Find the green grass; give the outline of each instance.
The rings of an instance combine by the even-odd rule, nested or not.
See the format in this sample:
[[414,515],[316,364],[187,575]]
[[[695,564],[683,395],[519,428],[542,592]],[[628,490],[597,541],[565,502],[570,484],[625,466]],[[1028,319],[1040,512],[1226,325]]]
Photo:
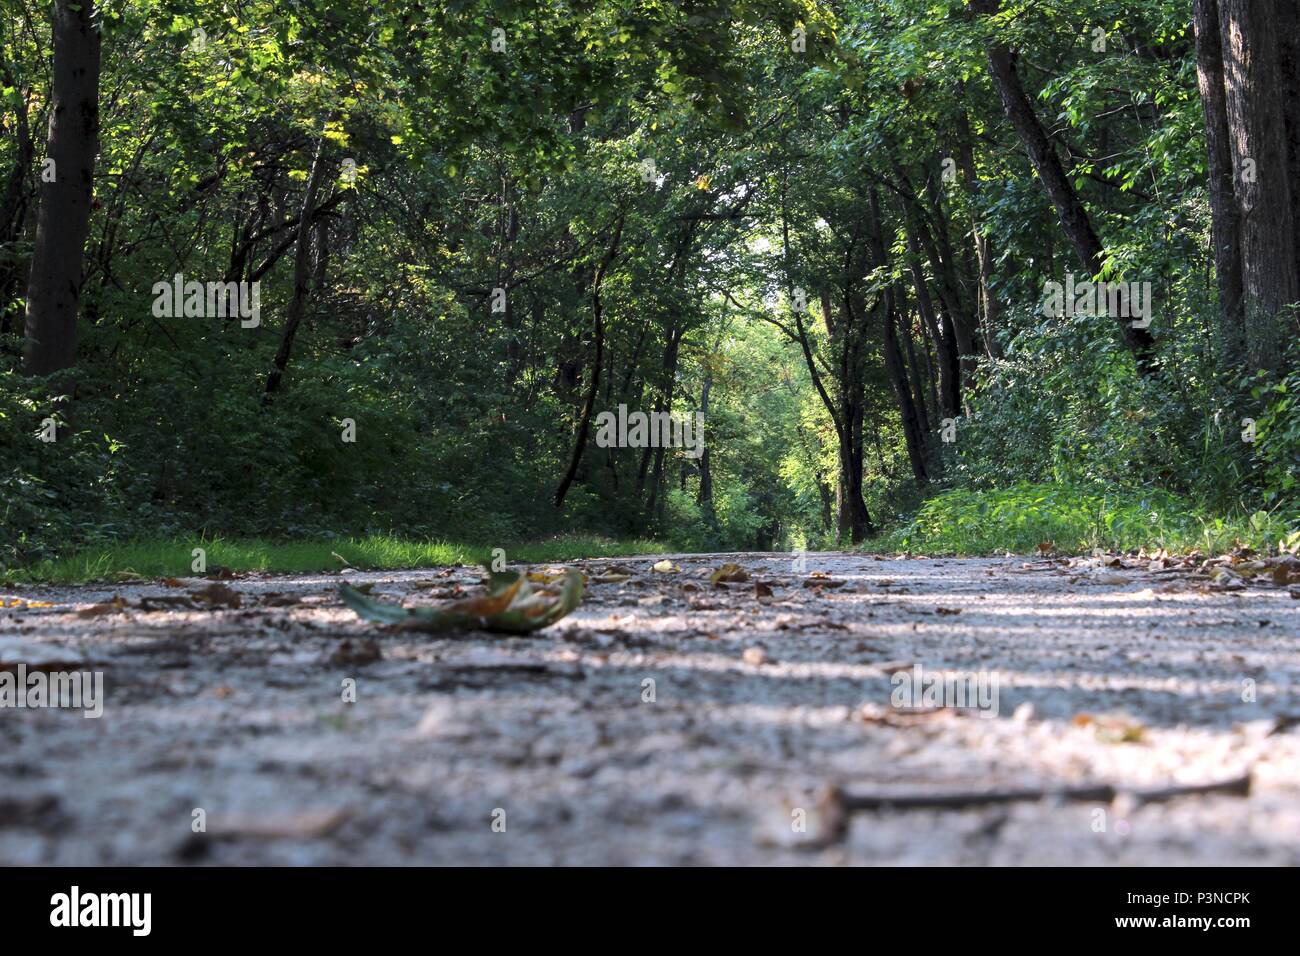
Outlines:
[[909,551],[927,554],[976,555],[998,552],[1034,553],[1041,543],[1051,541],[1058,552],[1081,553],[1097,548],[1120,551],[1162,548],[1178,553],[1199,549],[1207,553],[1221,553],[1241,544],[1263,550],[1300,543],[1300,513],[1281,511],[1215,515],[1169,493],[1156,490],[1091,489],[1066,485],[1024,483],[1005,490],[950,490],[926,501],[910,523],[870,543],[872,551]]
[[[333,555],[338,554],[352,567],[364,570],[382,570],[480,563],[491,559],[494,546],[442,541],[420,541],[381,534],[352,539],[279,541],[263,539],[138,540],[113,546],[88,549],[0,573],[0,580],[16,583],[70,584],[112,579],[117,575],[131,573],[145,577],[192,576],[193,548],[204,548],[207,568],[225,567],[235,571],[283,572],[308,572],[340,569],[346,565]],[[593,536],[564,536],[503,548],[508,563],[543,563],[583,558],[663,553],[666,546],[649,540],[617,540]]]

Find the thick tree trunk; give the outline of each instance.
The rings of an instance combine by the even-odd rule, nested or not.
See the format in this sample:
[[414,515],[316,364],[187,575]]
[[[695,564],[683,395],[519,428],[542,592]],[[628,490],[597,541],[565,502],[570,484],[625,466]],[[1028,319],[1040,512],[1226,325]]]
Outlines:
[[1209,192],[1212,220],[1212,239],[1219,306],[1217,343],[1220,367],[1226,369],[1238,365],[1245,357],[1242,265],[1230,137],[1228,124],[1219,18],[1218,0],[1196,0],[1195,26],[1199,88],[1204,111],[1208,152]]
[[863,448],[862,439],[863,409],[860,401],[852,400],[842,409],[847,417],[847,428],[839,443],[838,536],[842,541],[846,538],[853,544],[862,543],[875,532],[863,495]]
[[53,28],[53,75],[47,158],[53,160],[53,177],[42,183],[26,306],[24,361],[27,374],[44,375],[69,367],[75,362],[76,328],[84,248],[91,210],[99,125],[98,93],[100,70],[100,34],[92,19],[92,1],[55,0]]
[[[1279,23],[1278,35],[1280,68],[1282,79],[1282,96],[1288,156],[1288,170],[1293,228],[1293,244],[1297,258],[1296,272],[1300,275],[1300,4],[1293,0],[1279,0],[1277,11]],[[1292,325],[1292,333],[1300,333],[1300,329]]]
[[1297,273],[1294,224],[1292,218],[1291,192],[1277,35],[1280,25],[1273,3],[1263,0],[1219,0],[1220,35],[1223,46],[1226,105],[1240,226],[1247,361],[1253,369],[1276,369],[1281,358],[1285,308],[1300,299],[1300,277]]

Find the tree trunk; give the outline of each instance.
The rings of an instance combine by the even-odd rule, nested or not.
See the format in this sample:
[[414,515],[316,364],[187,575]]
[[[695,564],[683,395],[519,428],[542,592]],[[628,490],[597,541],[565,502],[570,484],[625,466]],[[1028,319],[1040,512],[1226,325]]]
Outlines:
[[1300,275],[1300,3],[1279,1],[1277,8],[1279,23],[1278,35],[1280,68],[1282,77],[1282,96],[1288,155],[1288,170],[1293,228],[1293,244],[1297,257],[1296,271]]
[[98,93],[100,70],[100,35],[92,20],[92,0],[56,0],[53,24],[53,75],[47,158],[54,160],[52,181],[43,181],[26,303],[24,363],[27,375],[44,375],[70,367],[75,361],[76,327],[84,247],[89,228],[99,125]]
[[324,149],[325,140],[323,136],[318,140],[298,222],[294,267],[294,287],[273,368],[267,378],[263,399],[264,405],[278,389],[292,352],[293,343],[304,313],[311,282],[311,247],[312,219],[320,186],[325,174]]
[[[986,49],[990,73],[1007,115],[1028,153],[1030,160],[1054,207],[1059,221],[1081,264],[1091,277],[1100,274],[1104,261],[1104,249],[1086,209],[1073,187],[1020,81],[1016,67],[1016,55],[1007,47],[989,41]],[[1133,355],[1139,371],[1148,374],[1154,371],[1154,341],[1148,329],[1134,328],[1129,317],[1115,317],[1125,345]],[[968,0],[976,13],[995,13],[1001,0]]]
[[1195,26],[1199,88],[1204,111],[1208,152],[1209,194],[1212,218],[1212,241],[1219,302],[1218,340],[1219,366],[1225,369],[1238,365],[1245,357],[1245,336],[1242,294],[1242,266],[1230,136],[1228,124],[1219,19],[1218,0],[1196,0]]
[[[699,476],[698,503],[705,521],[712,529],[717,523],[713,492],[710,451],[707,443],[705,443],[699,461]],[[710,395],[712,384],[712,372],[706,368],[701,387],[700,412],[703,420],[707,422],[709,413]]]
[[938,380],[941,408],[944,417],[958,417],[961,409],[961,370],[955,331],[950,320],[944,320],[941,327],[921,268],[920,254],[913,229],[905,225],[906,237],[909,255],[909,265],[918,307],[924,325],[932,340],[937,354]]
[[1243,306],[1247,361],[1252,369],[1276,369],[1281,358],[1286,307],[1300,299],[1300,276],[1297,272],[1292,202],[1277,37],[1280,25],[1273,3],[1262,0],[1219,0],[1220,37],[1223,47],[1227,121],[1230,136],[1242,258]]
[[995,333],[999,319],[999,307],[992,291],[992,271],[991,252],[979,209],[981,189],[976,172],[973,148],[973,137],[965,110],[958,113],[957,124],[960,162],[965,180],[970,210],[971,235],[978,264],[981,330],[986,352],[991,358],[1000,354]]
[[594,344],[595,352],[590,383],[582,410],[569,465],[554,497],[555,507],[561,507],[576,475],[587,443],[591,417],[598,391],[603,352],[604,327],[600,290],[605,274],[617,253],[621,238],[625,216],[620,213],[610,247],[595,274],[591,291],[593,310]]
[[[897,332],[892,301],[888,301],[881,307],[884,329],[884,341],[883,348],[886,373],[897,398],[907,451],[913,474],[918,484],[924,485],[929,481],[925,459],[925,436],[920,417],[907,377],[897,339]],[[887,291],[885,295],[887,300],[893,298]]]
[[[0,262],[0,335],[9,335],[16,310],[9,306],[16,294],[21,272],[16,252],[7,248],[22,234],[26,219],[29,196],[27,182],[34,154],[34,143],[30,135],[27,94],[26,90],[16,90],[20,102],[16,110],[15,126],[18,139],[14,165],[6,181],[3,197],[0,201],[0,258],[8,261]],[[6,86],[17,88],[17,84],[11,72],[6,68],[0,76]]]
[[[837,535],[842,541],[846,536],[855,543],[861,542],[875,532],[862,495],[862,385],[854,357],[858,348],[852,342],[861,336],[860,326],[855,320],[846,288],[844,306],[845,316],[843,324],[837,327],[834,321],[829,293],[820,296],[822,311],[829,338],[840,343],[842,360],[837,388],[840,400],[838,407],[826,388],[809,340],[801,311],[792,308],[795,338],[800,347],[814,388],[827,411],[836,432],[839,472],[837,491]],[[785,184],[783,180],[781,199],[782,251],[785,265],[787,300],[793,302],[793,281],[790,263],[789,224],[787,212]]]

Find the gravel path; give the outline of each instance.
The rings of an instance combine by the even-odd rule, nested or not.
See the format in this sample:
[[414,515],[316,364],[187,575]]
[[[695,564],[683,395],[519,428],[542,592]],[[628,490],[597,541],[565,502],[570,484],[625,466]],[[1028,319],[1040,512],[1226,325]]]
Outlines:
[[[100,720],[69,709],[0,709],[0,864],[1178,864],[1300,864],[1300,605],[1283,586],[1218,591],[1201,576],[1035,559],[894,559],[821,553],[670,556],[677,572],[652,571],[658,557],[575,562],[590,574],[628,580],[593,584],[576,613],[534,636],[416,634],[362,622],[336,598],[339,575],[251,576],[221,582],[206,598],[185,598],[209,580],[27,590],[5,596],[53,604],[0,610],[0,670],[36,666],[103,671],[106,699]],[[1250,772],[1251,795],[1186,796],[1160,803],[1045,800],[957,809],[838,812],[826,794],[940,793],[1111,784],[1121,790],[1215,781]],[[477,592],[477,568],[345,574],[352,583],[374,582],[372,596],[426,605]],[[903,674],[969,678],[977,708],[942,707],[919,697],[898,708]],[[727,561],[742,564],[750,580],[716,588],[707,574]]]

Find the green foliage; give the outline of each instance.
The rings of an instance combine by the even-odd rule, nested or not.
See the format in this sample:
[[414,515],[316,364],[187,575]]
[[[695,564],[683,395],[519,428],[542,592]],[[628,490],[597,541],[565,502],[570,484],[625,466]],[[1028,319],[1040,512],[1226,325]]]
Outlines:
[[663,553],[666,549],[662,542],[568,535],[520,544],[492,545],[385,535],[371,535],[363,537],[289,541],[248,538],[181,538],[166,540],[133,540],[107,547],[89,548],[8,571],[0,580],[57,584],[112,580],[119,576],[182,577],[193,574],[193,548],[202,546],[209,569],[221,567],[237,572],[285,573],[337,571],[347,568],[374,570],[480,564],[493,558],[493,549],[501,546],[509,563],[545,563],[587,558]]
[[1256,460],[1263,476],[1264,499],[1274,505],[1290,506],[1300,511],[1300,367],[1296,367],[1287,375],[1274,382],[1264,378],[1250,390],[1251,397],[1264,405],[1264,411],[1257,422]]
[[[20,330],[43,142],[24,169],[17,136],[0,136],[0,182],[18,181],[23,201],[0,234],[0,438],[0,568],[36,567],[53,576],[107,573],[133,561],[158,573],[184,572],[191,541],[225,542],[231,567],[330,568],[321,541],[376,567],[450,560],[425,540],[508,542],[578,534],[657,540],[673,548],[780,548],[836,544],[840,433],[813,376],[837,406],[853,393],[864,499],[877,523],[893,526],[967,496],[1018,495],[1023,483],[1114,490],[1103,510],[1193,515],[1294,514],[1300,505],[1300,373],[1231,383],[1217,370],[1204,137],[1186,0],[1006,0],[992,24],[970,17],[965,0],[727,0],[705,4],[602,0],[585,6],[466,0],[441,5],[117,0],[99,5],[104,39],[102,129],[74,370],[45,383],[19,375]],[[953,295],[975,299],[974,229],[988,237],[997,314],[970,375],[955,445],[932,444],[934,483],[913,480],[875,306],[892,287],[901,331],[931,381],[928,335],[915,313],[901,199],[911,197],[960,278]],[[1160,377],[1140,379],[1107,318],[1043,316],[1042,288],[1076,263],[988,79],[984,44],[988,30],[1020,51],[1024,81],[1106,246],[1105,277],[1153,283]],[[707,464],[683,453],[587,447],[563,508],[552,504],[595,375],[595,414],[618,407],[694,414],[708,392]],[[49,24],[34,6],[0,28],[0,128],[42,130],[48,106]],[[232,275],[261,281],[262,325],[151,313],[152,285],[177,273],[207,281]],[[327,171],[314,224],[309,295],[281,389],[264,395],[293,293],[296,223],[317,144]],[[987,548],[1037,545],[1033,534],[998,519],[975,542]],[[860,235],[879,215],[889,261],[867,269]],[[968,127],[973,178],[937,179]],[[601,369],[595,369],[593,278],[604,260]],[[1201,533],[1123,518],[1123,538]],[[793,287],[810,296],[802,321],[812,368],[790,322]],[[1061,494],[1070,539],[1102,538]],[[852,350],[829,327],[845,315],[870,327]],[[936,262],[924,255],[918,271],[941,301]],[[57,443],[38,440],[45,418],[59,422]],[[1240,440],[1244,417],[1257,420],[1258,441]],[[1111,38],[1104,54],[1090,47],[1096,26]]]
[[1300,514],[1256,513],[1228,519],[1208,513],[1167,492],[1025,482],[1003,490],[954,489],[927,500],[913,520],[876,546],[932,554],[978,555],[997,552],[1034,553],[1041,543],[1068,554],[1094,549],[1119,550],[1166,548],[1174,552],[1198,548],[1217,553],[1241,543],[1259,549],[1275,548],[1283,541],[1294,543],[1300,533]]

